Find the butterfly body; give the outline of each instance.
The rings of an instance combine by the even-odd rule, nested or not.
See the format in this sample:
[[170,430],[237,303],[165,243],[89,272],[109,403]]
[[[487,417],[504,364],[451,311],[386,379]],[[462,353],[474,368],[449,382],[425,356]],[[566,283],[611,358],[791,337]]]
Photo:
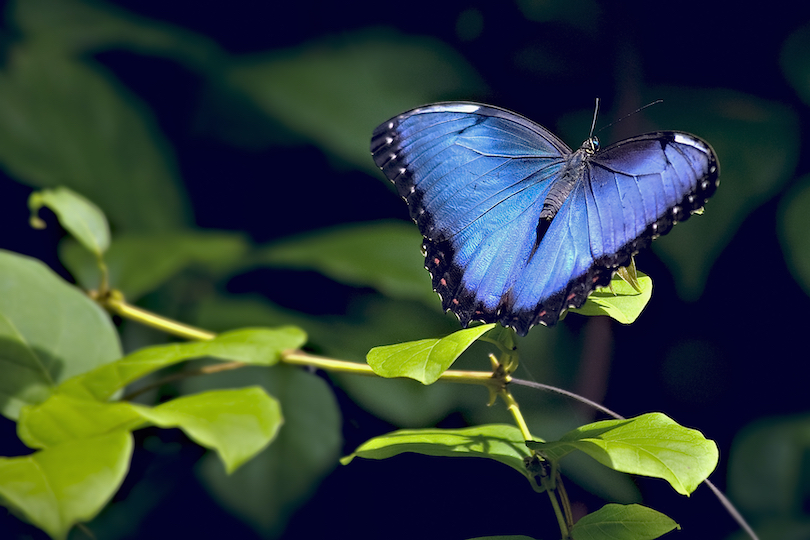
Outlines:
[[535,324],[553,325],[567,308],[581,306],[594,288],[608,283],[614,271],[652,240],[702,207],[717,187],[719,170],[715,153],[702,139],[680,132],[657,132],[630,138],[600,150],[596,138],[589,139],[575,152],[542,126],[504,109],[473,103],[437,103],[408,111],[378,126],[371,139],[372,157],[408,204],[411,215],[424,237],[425,261],[444,309],[453,311],[465,327],[472,321],[499,322],[523,335]]

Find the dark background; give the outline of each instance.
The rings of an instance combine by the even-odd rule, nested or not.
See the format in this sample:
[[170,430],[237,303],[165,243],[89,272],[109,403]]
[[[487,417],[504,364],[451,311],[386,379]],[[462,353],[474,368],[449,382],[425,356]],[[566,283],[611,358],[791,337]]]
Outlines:
[[[727,89],[786,106],[799,126],[802,149],[809,111],[783,73],[779,59],[787,38],[810,20],[787,1],[748,6],[729,2],[587,2],[522,8],[515,2],[393,2],[359,3],[253,2],[205,3],[137,0],[116,3],[127,10],[208,36],[233,56],[294,47],[328,36],[345,36],[370,27],[393,33],[433,36],[456,49],[480,76],[483,86],[439,98],[484,101],[517,111],[553,129],[568,117],[588,111],[596,96],[602,100],[599,125],[604,125],[656,99],[655,88]],[[682,300],[671,270],[651,250],[638,256],[637,266],[655,279],[655,297],[639,320],[631,326],[571,316],[557,329],[536,328],[531,332],[564,332],[576,352],[556,362],[573,364],[563,381],[587,381],[589,372],[606,374],[590,384],[596,398],[625,416],[661,410],[683,425],[697,428],[719,444],[721,462],[711,479],[724,491],[735,435],[754,422],[807,412],[807,296],[790,272],[777,232],[784,196],[810,166],[804,150],[779,190],[750,204],[711,265],[702,294],[692,301]],[[382,180],[334,160],[314,144],[236,146],[223,144],[206,131],[206,80],[197,72],[169,59],[113,47],[90,55],[147,104],[171,144],[199,227],[245,231],[257,243],[341,223],[387,218],[407,220],[407,209]],[[495,464],[407,455],[383,462],[355,462],[349,467],[338,467],[293,516],[283,538],[335,537],[372,538],[465,538],[495,534],[524,534],[553,539],[556,526],[544,496],[533,495],[520,477]],[[182,452],[165,456],[137,454],[120,498],[145,477],[168,477],[157,506],[134,523],[121,524],[117,538],[167,538],[177,536],[256,538],[258,534],[219,507],[200,486],[191,468],[203,451],[175,432],[155,432],[165,442],[183,442]],[[342,314],[358,291],[306,273],[256,271],[219,284],[228,293],[260,292],[278,304],[317,316]],[[646,504],[675,518],[685,529],[672,537],[723,538],[737,528],[705,487],[688,499],[675,494],[663,482],[638,480]],[[56,258],[57,233],[45,235],[26,229],[28,188],[10,178],[3,180],[2,206],[3,248],[39,257],[69,276]],[[345,454],[368,438],[396,428],[355,404],[338,383],[332,383],[341,405]],[[40,538],[44,535],[9,516],[0,518],[0,537],[5,526],[15,538]],[[593,510],[600,502],[569,481],[570,497]],[[735,178],[722,174],[720,192],[735,189]],[[466,419],[452,412],[440,425],[459,426]],[[587,124],[567,143],[575,148],[587,134]],[[6,26],[6,44],[20,38],[17,29]],[[423,514],[428,508],[435,528],[426,532]],[[720,154],[721,172],[736,154]],[[795,502],[798,517],[806,507],[807,498]],[[4,426],[3,437],[11,442],[14,427]],[[545,13],[546,20],[532,20],[526,13]],[[521,389],[517,397],[531,401],[533,395]],[[305,221],[296,212],[303,205],[308,209]],[[603,144],[612,142],[609,132],[600,134]],[[269,171],[275,179],[289,179],[266,185]],[[667,110],[667,101],[652,108]]]

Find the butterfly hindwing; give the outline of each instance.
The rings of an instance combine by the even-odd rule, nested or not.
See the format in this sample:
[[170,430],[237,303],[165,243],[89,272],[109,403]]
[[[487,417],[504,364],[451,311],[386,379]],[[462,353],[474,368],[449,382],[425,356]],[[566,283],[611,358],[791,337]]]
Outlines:
[[455,312],[464,327],[471,321],[499,322],[524,334],[536,323],[553,325],[568,307],[580,307],[595,286],[608,282],[614,270],[655,237],[701,206],[717,185],[717,161],[710,146],[698,138],[678,132],[659,132],[628,139],[598,152],[589,140],[575,153],[545,128],[507,110],[473,103],[441,103],[408,111],[379,126],[373,134],[371,148],[374,159],[407,202],[411,215],[423,235],[427,269],[431,272],[434,290],[441,296],[443,308]]

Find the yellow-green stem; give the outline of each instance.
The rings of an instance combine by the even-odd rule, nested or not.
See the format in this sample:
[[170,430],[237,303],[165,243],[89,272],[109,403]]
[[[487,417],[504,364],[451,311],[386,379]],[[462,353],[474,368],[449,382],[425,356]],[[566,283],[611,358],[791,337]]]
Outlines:
[[[208,340],[216,337],[215,333],[180,323],[127,303],[121,294],[116,291],[111,291],[107,296],[98,299],[99,303],[111,312],[120,316],[183,338],[195,340]],[[299,351],[287,351],[281,355],[281,361],[288,364],[309,366],[330,371],[370,376],[378,376],[368,365],[316,356]],[[448,382],[454,382],[472,384],[479,384],[495,387],[502,385],[490,372],[455,370],[449,370],[441,375],[440,380]]]
[[[317,356],[299,351],[286,351],[281,356],[281,361],[289,364],[313,367],[329,371],[369,376],[378,376],[369,365]],[[487,385],[497,385],[498,381],[492,377],[492,373],[488,372],[459,370],[447,370],[440,376],[439,381]]]
[[100,281],[98,291],[99,297],[105,297],[109,295],[109,275],[108,268],[102,256],[97,258],[97,264],[100,274]]
[[509,391],[504,388],[501,390],[500,394],[507,406],[507,408],[512,415],[520,430],[525,440],[531,440],[532,436],[526,423],[521,413],[518,405],[514,398]]
[[100,304],[113,313],[120,316],[183,338],[194,340],[209,340],[215,338],[216,334],[175,321],[155,314],[127,303],[118,291],[113,291],[108,295],[99,299]]
[[349,373],[358,375],[377,376],[369,365],[315,356],[299,351],[290,351],[281,354],[281,361],[293,365],[309,366],[331,371],[336,371],[344,373]]

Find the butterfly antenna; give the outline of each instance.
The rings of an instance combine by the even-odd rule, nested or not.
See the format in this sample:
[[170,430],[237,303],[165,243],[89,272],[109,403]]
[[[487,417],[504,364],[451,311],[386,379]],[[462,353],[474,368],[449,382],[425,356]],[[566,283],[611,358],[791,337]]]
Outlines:
[[599,100],[598,96],[595,101],[595,107],[593,117],[592,124],[589,135],[589,140],[593,137],[595,126],[597,120],[599,105],[600,100]]
[[[629,117],[642,111],[647,108],[660,103],[663,103],[663,99],[658,99],[639,108],[627,114],[621,118],[607,125],[602,127],[597,133],[614,125]],[[598,103],[598,97],[597,99],[597,105]]]

